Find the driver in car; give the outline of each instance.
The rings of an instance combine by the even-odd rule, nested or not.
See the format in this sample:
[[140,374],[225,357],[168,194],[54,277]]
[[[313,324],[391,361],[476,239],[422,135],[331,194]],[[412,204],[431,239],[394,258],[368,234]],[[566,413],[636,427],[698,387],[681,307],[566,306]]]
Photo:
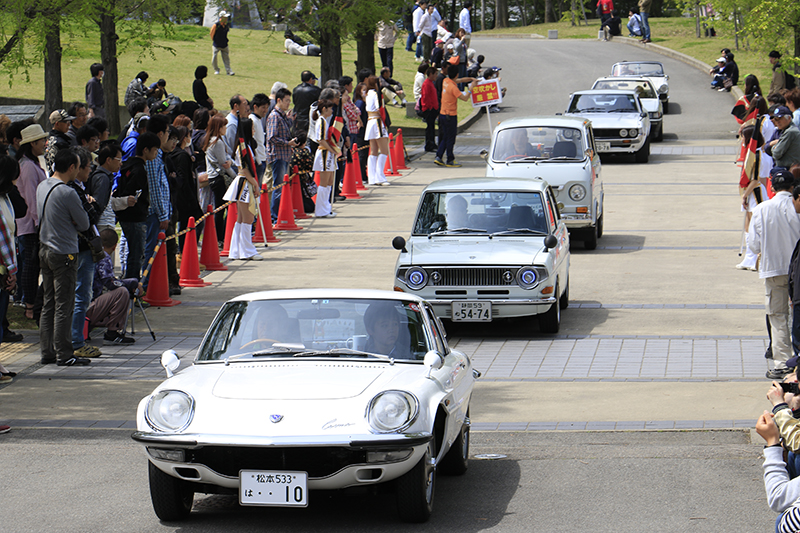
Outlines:
[[257,311],[255,323],[254,339],[241,347],[243,348],[247,347],[254,350],[265,349],[271,347],[274,343],[289,342],[299,342],[300,340],[298,332],[292,330],[292,321],[290,321],[287,313],[283,307],[277,304],[266,304]]
[[394,303],[387,301],[372,303],[367,309],[364,315],[364,323],[368,336],[364,351],[389,356],[398,359],[412,359],[408,342],[398,341],[401,337],[401,329],[400,316]]
[[458,195],[450,197],[447,202],[446,213],[447,229],[455,229],[468,227],[468,204],[466,199],[463,196]]
[[541,152],[533,147],[528,141],[527,132],[525,129],[518,129],[511,132],[510,145],[507,152],[502,158],[506,159],[517,157],[541,156]]

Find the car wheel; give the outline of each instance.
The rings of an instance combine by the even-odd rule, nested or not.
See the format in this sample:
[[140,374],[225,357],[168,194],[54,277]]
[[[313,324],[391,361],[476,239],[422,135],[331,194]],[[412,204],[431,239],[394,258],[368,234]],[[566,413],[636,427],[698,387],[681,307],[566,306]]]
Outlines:
[[434,443],[431,439],[422,458],[412,469],[397,480],[396,497],[399,517],[403,522],[419,523],[426,522],[431,515],[434,495],[436,472]]
[[155,513],[160,520],[167,521],[177,521],[187,518],[190,514],[193,503],[194,492],[189,487],[186,482],[166,474],[149,461],[149,482],[151,498]]
[[[558,333],[560,328],[561,310],[560,302],[558,300],[554,303],[553,303],[549,310],[539,316],[539,326],[541,332],[553,334]],[[556,294],[558,294],[558,286],[556,286]]]
[[459,435],[452,445],[450,449],[439,464],[439,468],[444,475],[462,475],[466,472],[468,467],[469,447],[469,436],[470,428],[469,424],[464,424]]
[[669,102],[670,101],[666,100],[662,102],[662,108],[663,114],[668,114],[669,106]]
[[657,133],[658,134],[654,136],[653,141],[656,142],[662,142],[663,140],[663,133],[664,135],[663,128],[663,122],[659,127]]
[[568,279],[564,293],[563,293],[559,299],[559,305],[562,310],[568,308],[569,304],[569,279]]
[[597,227],[597,237],[600,238],[603,236],[603,215],[601,214],[598,218],[596,223]]
[[647,139],[641,149],[635,152],[635,163],[646,163],[649,161],[650,149],[650,143],[649,139]]
[[584,241],[584,246],[586,250],[592,250],[596,249],[597,245],[598,235],[598,228],[597,223],[595,226],[587,229],[585,234]]

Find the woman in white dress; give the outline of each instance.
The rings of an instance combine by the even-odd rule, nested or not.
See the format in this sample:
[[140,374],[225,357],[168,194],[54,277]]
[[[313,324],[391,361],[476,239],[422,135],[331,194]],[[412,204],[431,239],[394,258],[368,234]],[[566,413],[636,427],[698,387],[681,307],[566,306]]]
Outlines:
[[367,95],[365,100],[368,117],[364,138],[370,142],[370,152],[367,163],[369,185],[389,185],[384,172],[385,165],[389,152],[389,146],[388,131],[384,122],[385,118],[379,83],[377,76],[370,76],[365,81],[367,89]]
[[333,112],[334,102],[323,98],[317,102],[317,107],[312,113],[311,119],[316,122],[318,141],[318,147],[316,151],[312,170],[319,173],[319,184],[316,197],[315,212],[315,217],[324,218],[331,218],[337,215],[332,211],[331,196],[337,167],[336,158],[341,152],[329,133]]
[[261,192],[257,180],[253,154],[256,144],[252,136],[253,122],[248,118],[240,118],[238,126],[238,144],[236,148],[236,155],[239,172],[228,188],[224,196],[224,201],[237,201],[237,221],[234,226],[229,249],[229,258],[244,260],[263,260],[263,256],[258,253],[252,242],[252,226],[257,208],[258,197]]
[[[752,124],[742,129],[742,134],[747,152],[742,171],[742,177],[740,181],[740,193],[742,200],[742,209],[745,213],[745,229],[749,230],[752,210],[759,204],[769,199],[767,188],[765,185],[768,181],[771,169],[774,165],[772,158],[763,151],[764,140],[771,138],[775,128],[767,114],[767,108],[765,98],[757,96],[752,100],[748,115],[751,110],[758,108],[757,117]],[[745,257],[736,267],[737,269],[756,271],[758,256],[745,246]],[[751,142],[752,136],[756,136],[755,143]],[[756,150],[749,150],[751,143]]]

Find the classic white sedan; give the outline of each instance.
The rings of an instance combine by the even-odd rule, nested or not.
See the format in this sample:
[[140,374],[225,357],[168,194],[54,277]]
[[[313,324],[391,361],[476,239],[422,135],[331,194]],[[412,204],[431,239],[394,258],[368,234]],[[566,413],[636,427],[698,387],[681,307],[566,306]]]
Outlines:
[[663,110],[664,114],[668,114],[669,104],[669,87],[668,83],[669,77],[664,71],[662,63],[654,61],[625,61],[616,63],[612,67],[612,76],[623,76],[646,77],[649,79],[656,90],[663,105]]
[[607,89],[634,90],[638,95],[644,109],[648,112],[651,123],[651,139],[655,142],[659,142],[663,140],[663,106],[652,84],[648,78],[640,77],[621,78],[609,76],[597,79],[591,89]]
[[550,186],[541,178],[458,178],[435,181],[423,190],[411,236],[408,241],[398,235],[391,244],[400,251],[396,266],[395,290],[415,294],[426,299],[439,317],[458,322],[484,322],[515,317],[538,316],[540,332],[557,333],[560,327],[561,311],[569,304],[569,236]]
[[161,356],[168,378],[138,404],[136,440],[143,445],[149,464],[150,497],[157,517],[167,521],[183,519],[191,513],[194,493],[236,494],[241,505],[304,507],[313,503],[314,489],[337,489],[391,482],[396,490],[398,515],[404,521],[423,522],[432,514],[436,473],[463,474],[468,467],[470,399],[477,373],[467,356],[448,347],[443,327],[427,302],[413,295],[385,291],[312,289],[253,293],[225,302],[209,329],[191,366],[173,375],[180,363],[174,351]]

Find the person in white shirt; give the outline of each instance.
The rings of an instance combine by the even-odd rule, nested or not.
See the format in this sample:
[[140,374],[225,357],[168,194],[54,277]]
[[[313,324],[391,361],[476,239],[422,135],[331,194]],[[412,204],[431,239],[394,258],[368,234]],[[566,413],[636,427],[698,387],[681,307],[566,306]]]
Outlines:
[[421,62],[423,55],[423,50],[421,42],[421,19],[427,12],[427,7],[428,3],[427,0],[423,0],[418,3],[418,8],[413,11],[412,27],[416,36],[417,42],[415,58],[417,62]]
[[792,252],[800,237],[800,216],[796,211],[791,192],[794,184],[794,178],[791,172],[778,170],[772,174],[772,188],[776,193],[773,198],[760,204],[753,209],[750,226],[747,236],[747,246],[755,254],[761,254],[759,269],[759,277],[765,281],[765,305],[771,332],[772,352],[775,368],[765,373],[768,379],[780,379],[791,373],[785,363],[793,353],[790,330],[789,317],[790,310],[788,286],[788,275]]
[[253,137],[256,143],[256,147],[253,155],[256,163],[256,178],[260,184],[266,168],[267,152],[266,150],[265,137],[266,126],[265,121],[270,104],[270,98],[265,94],[259,93],[254,95],[251,104],[251,108],[252,112],[249,117],[253,122]]
[[432,28],[431,23],[433,10],[435,9],[432,5],[428,4],[420,20],[420,35],[422,47],[422,56],[423,60],[429,60],[433,46],[432,35]]
[[636,7],[629,10],[629,22],[627,23],[627,27],[629,31],[629,37],[643,37],[641,16],[639,14]]
[[465,35],[462,41],[465,45],[468,49],[471,41],[471,35],[472,31],[471,24],[471,11],[473,6],[471,2],[467,1],[464,6],[459,15],[459,27],[465,30]]

